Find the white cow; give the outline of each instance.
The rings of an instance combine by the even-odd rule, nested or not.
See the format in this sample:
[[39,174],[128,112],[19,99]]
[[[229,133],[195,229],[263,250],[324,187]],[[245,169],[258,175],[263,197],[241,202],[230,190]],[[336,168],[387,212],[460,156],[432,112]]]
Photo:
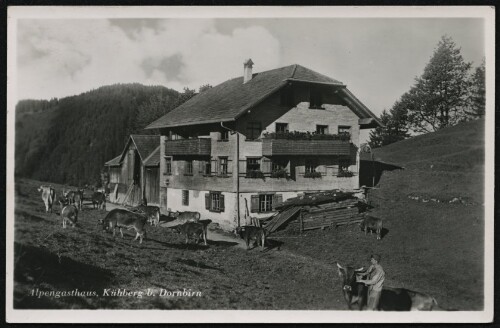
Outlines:
[[52,207],[54,203],[55,199],[55,190],[51,187],[53,186],[40,186],[38,189],[39,192],[42,192],[42,198],[44,202],[46,210],[47,213],[50,210],[51,214],[52,212]]

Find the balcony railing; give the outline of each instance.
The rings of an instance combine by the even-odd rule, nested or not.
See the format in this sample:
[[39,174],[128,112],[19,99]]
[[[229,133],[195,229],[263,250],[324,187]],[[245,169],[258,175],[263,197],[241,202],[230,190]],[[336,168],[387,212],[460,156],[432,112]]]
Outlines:
[[196,139],[191,139],[169,140],[165,140],[165,155],[169,156],[182,155],[193,155],[210,156],[211,152],[211,139],[205,138],[200,138]]
[[350,155],[350,140],[305,140],[283,139],[274,139],[264,138],[262,141],[262,152],[263,156],[292,155]]

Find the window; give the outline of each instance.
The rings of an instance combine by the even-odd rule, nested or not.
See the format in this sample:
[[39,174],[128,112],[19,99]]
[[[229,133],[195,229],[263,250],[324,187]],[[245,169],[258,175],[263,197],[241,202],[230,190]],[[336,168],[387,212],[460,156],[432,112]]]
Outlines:
[[309,108],[314,109],[323,109],[322,106],[322,97],[321,90],[320,90],[316,88],[311,88],[310,91],[310,103]]
[[172,158],[170,157],[165,157],[165,168],[164,175],[171,175],[172,173]]
[[328,134],[328,126],[326,125],[317,125],[316,128],[316,133],[319,134]]
[[247,158],[246,163],[246,177],[249,178],[263,178],[263,174],[261,170],[260,159],[261,158]]
[[314,160],[308,159],[310,160],[306,160],[305,165],[305,173],[311,173],[316,172],[316,168],[317,166],[316,162]]
[[228,141],[229,139],[229,131],[225,130],[221,132],[220,135],[220,140],[223,141]]
[[224,212],[225,205],[224,196],[221,192],[210,192],[205,195],[205,208],[210,211],[217,212]]
[[228,158],[226,157],[219,157],[219,170],[218,174],[223,176],[228,174]]
[[350,161],[349,159],[339,159],[339,172],[345,172],[349,171]]
[[275,194],[271,193],[267,194],[251,195],[251,212],[269,212],[273,211],[273,205],[283,202],[283,198],[282,194]]
[[255,140],[259,138],[262,130],[261,127],[261,122],[248,122],[247,125],[247,140]]
[[189,190],[182,190],[182,205],[187,206],[189,205]]
[[184,175],[193,175],[193,161],[191,160],[186,160],[185,163],[185,170]]
[[288,124],[286,123],[276,123],[275,130],[276,128],[276,133],[283,133],[288,132]]
[[339,136],[341,134],[346,134],[350,135],[351,133],[351,127],[349,126],[339,126],[338,128],[338,132]]

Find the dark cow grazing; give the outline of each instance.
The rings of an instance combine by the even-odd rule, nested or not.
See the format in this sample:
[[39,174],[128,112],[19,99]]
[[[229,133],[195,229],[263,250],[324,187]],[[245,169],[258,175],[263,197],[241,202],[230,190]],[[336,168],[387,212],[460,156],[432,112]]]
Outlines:
[[171,213],[169,214],[176,218],[177,222],[181,223],[190,222],[197,222],[200,220],[200,216],[201,217],[199,212],[188,212],[190,211],[182,212],[177,212],[179,211]]
[[[428,295],[403,288],[394,288],[385,286],[383,287],[378,310],[385,311],[430,311],[439,309],[437,302],[434,298]],[[363,268],[355,269],[349,266],[343,267],[337,262],[339,276],[342,278],[342,291],[348,307],[351,310],[353,304],[357,303],[358,309],[361,311],[366,304],[368,288],[362,283],[356,281],[356,274],[364,271]]]
[[51,187],[53,186],[39,186],[38,191],[42,193],[42,198],[44,202],[45,206],[46,212],[51,212],[52,214],[52,207],[55,201],[56,196],[55,194],[55,190]]
[[74,205],[74,203],[75,191],[63,189],[63,197],[65,197],[68,201],[70,205]]
[[254,244],[257,243],[257,245],[261,246],[261,251],[263,251],[265,246],[266,236],[267,238],[267,232],[264,228],[253,226],[242,226],[236,228],[235,233],[245,240],[247,250],[249,249],[250,241],[254,240]]
[[202,238],[203,238],[205,246],[207,243],[207,235],[208,225],[212,220],[205,220],[202,222],[185,222],[184,224],[173,227],[179,233],[185,235],[186,245],[189,241],[189,238],[193,238],[197,245]]
[[113,209],[108,213],[104,219],[100,220],[100,223],[102,223],[103,230],[107,231],[112,230],[113,232],[113,236],[115,236],[115,231],[118,227],[122,238],[123,236],[122,228],[130,229],[134,229],[136,232],[136,236],[134,240],[140,239],[139,243],[142,243],[144,237],[145,239],[146,232],[144,229],[146,222],[146,218],[141,215],[122,209]]
[[158,226],[159,225],[160,217],[160,208],[157,206],[155,206],[139,205],[139,206],[132,208],[131,211],[137,213],[141,214],[146,216],[148,223],[149,223],[154,226]]
[[93,207],[94,208],[100,209],[102,207],[105,211],[106,207],[106,198],[104,193],[100,192],[94,192],[92,197],[92,201]]
[[70,223],[72,227],[75,227],[78,217],[78,210],[74,205],[70,205],[69,206],[67,198],[63,200],[59,200],[62,209],[61,210],[61,215],[63,228],[66,228],[66,226],[68,222]]
[[371,235],[374,229],[375,230],[377,235],[377,240],[380,240],[383,226],[383,222],[382,219],[374,217],[369,215],[365,215],[363,220],[360,224],[361,231],[362,230],[364,230],[365,234],[366,235],[369,229]]

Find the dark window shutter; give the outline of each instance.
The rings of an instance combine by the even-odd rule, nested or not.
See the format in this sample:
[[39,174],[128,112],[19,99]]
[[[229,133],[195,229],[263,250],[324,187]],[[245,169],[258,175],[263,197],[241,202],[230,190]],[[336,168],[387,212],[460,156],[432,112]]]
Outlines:
[[277,194],[273,195],[273,201],[272,206],[273,204],[273,210],[274,210],[276,205],[281,204],[283,201],[283,195],[281,194]]
[[259,212],[259,195],[252,195],[251,198],[251,212],[256,213],[254,212]]
[[225,208],[225,196],[222,194],[220,194],[220,212],[224,212]]
[[209,210],[210,208],[210,203],[211,199],[210,197],[210,193],[206,193],[205,196],[205,208]]

